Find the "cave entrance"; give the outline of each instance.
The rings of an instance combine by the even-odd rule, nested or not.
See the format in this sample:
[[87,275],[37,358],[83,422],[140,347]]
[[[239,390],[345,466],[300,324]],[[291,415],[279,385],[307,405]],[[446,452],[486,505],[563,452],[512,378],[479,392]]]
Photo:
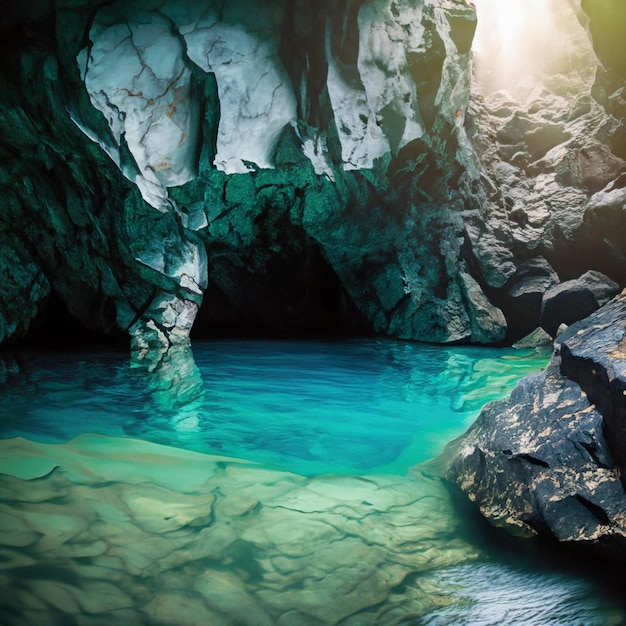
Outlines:
[[576,95],[590,88],[594,77],[596,61],[587,31],[587,20],[578,0],[473,0],[477,10],[478,23],[473,46],[475,62],[475,88],[484,95],[489,95],[497,91],[506,91],[515,101],[524,102],[532,98],[539,86],[562,96]]

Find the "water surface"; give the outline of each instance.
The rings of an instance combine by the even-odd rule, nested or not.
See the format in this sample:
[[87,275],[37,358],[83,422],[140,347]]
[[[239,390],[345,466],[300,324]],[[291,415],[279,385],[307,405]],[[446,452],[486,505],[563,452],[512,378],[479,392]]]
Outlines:
[[507,395],[518,379],[543,367],[549,355],[526,351],[434,346],[375,339],[344,341],[201,341],[162,360],[129,361],[128,355],[114,352],[22,352],[7,360],[0,382],[0,623],[9,626],[92,624],[295,626],[415,626],[419,625],[618,626],[626,622],[620,579],[598,581],[594,563],[568,570],[561,558],[513,551],[494,541],[493,531],[455,505],[441,479],[427,462],[470,425],[485,402]]
[[24,436],[47,442],[67,441],[85,432],[118,436],[130,436],[197,451],[244,458],[307,474],[330,472],[359,473],[384,472],[405,473],[408,467],[436,456],[446,443],[463,432],[472,423],[483,403],[508,394],[517,380],[545,365],[546,355],[533,352],[472,347],[449,348],[376,339],[333,342],[295,341],[229,341],[195,342],[192,361],[170,362],[154,375],[148,375],[143,367],[133,367],[124,353],[22,354],[19,372],[4,389],[0,401],[0,437]]

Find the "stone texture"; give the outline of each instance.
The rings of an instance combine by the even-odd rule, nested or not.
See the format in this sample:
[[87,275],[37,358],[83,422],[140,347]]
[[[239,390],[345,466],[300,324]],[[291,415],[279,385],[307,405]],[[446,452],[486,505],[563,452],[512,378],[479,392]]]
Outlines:
[[[4,46],[1,129],[2,267],[19,263],[23,270],[1,279],[0,342],[25,335],[29,318],[52,319],[44,310],[57,306],[95,332],[128,331],[136,345],[166,346],[185,341],[196,318],[198,334],[244,329],[273,333],[370,332],[435,342],[501,343],[505,316],[509,343],[537,327],[536,291],[519,283],[531,263],[543,258],[564,282],[593,268],[622,286],[626,283],[626,263],[621,240],[624,158],[617,141],[623,126],[617,83],[621,66],[598,33],[609,27],[603,11],[589,6],[591,43],[583,27],[569,28],[564,45],[573,62],[560,74],[553,64],[536,75],[536,83],[511,93],[482,91],[484,84],[472,82],[471,51],[477,15],[471,5],[459,0],[319,2],[314,12],[305,2],[266,0],[250,11],[248,2],[114,2],[88,10],[86,0],[56,5],[41,3],[31,12],[8,6],[1,19]],[[572,3],[560,2],[553,12],[571,25],[585,17]],[[605,66],[592,89],[594,66],[591,42]]]
[[543,293],[541,308],[541,325],[552,337],[556,336],[559,328],[563,323],[567,326],[586,317],[613,298],[619,291],[619,285],[601,273],[591,270],[578,278],[567,281],[551,287]]
[[626,357],[626,293],[623,293],[586,320],[569,328],[559,339],[561,356],[561,370],[564,375],[577,382],[604,417],[604,429],[607,440],[617,464],[622,471],[626,466]]
[[[68,203],[49,194],[44,204],[55,218],[28,232],[9,219],[7,227],[19,233],[18,249],[39,243],[38,270],[73,316],[96,330],[118,327],[130,331],[136,345],[166,345],[186,340],[209,280],[211,304],[200,319],[216,327],[250,323],[273,331],[369,330],[401,337],[438,341],[499,342],[502,324],[476,322],[492,306],[475,276],[470,293],[458,270],[462,257],[461,198],[451,184],[465,166],[463,115],[470,89],[470,47],[475,21],[473,9],[455,0],[391,3],[381,0],[373,4],[323,5],[319,18],[310,17],[304,5],[268,1],[251,13],[246,2],[213,4],[205,10],[197,3],[162,2],[157,6],[116,2],[89,14],[80,2],[28,16],[16,9],[3,16],[4,26],[30,32],[38,43],[20,52],[30,82],[43,75],[42,87],[18,104],[21,83],[7,73],[5,96],[16,100],[4,110],[5,149],[30,141],[28,157],[14,161],[21,175],[4,178],[7,199],[27,205],[34,218],[41,210],[31,191],[25,194],[12,181],[26,177],[28,189],[46,191],[46,170],[68,170],[58,153],[77,154],[94,165],[92,170],[65,172]],[[36,110],[54,111],[55,122],[44,130],[46,142],[37,144]],[[56,21],[59,25],[57,42],[45,35]],[[20,335],[13,321],[6,321],[12,335]],[[60,147],[43,156],[41,145]],[[26,171],[33,159],[46,165]],[[73,250],[59,242],[79,240]],[[105,312],[94,321],[94,308]],[[83,241],[75,229],[86,229]]]
[[594,46],[594,50],[601,62],[596,74],[593,90],[594,97],[601,102],[608,112],[622,122],[617,132],[609,140],[608,144],[613,152],[621,158],[626,158],[626,151],[624,147],[625,128],[623,123],[626,113],[626,101],[624,97],[623,77],[626,71],[626,66],[623,56],[619,52],[623,28],[626,23],[626,9],[618,0],[613,0],[600,4],[587,0],[581,0],[581,6],[589,20],[589,30]]
[[504,311],[511,328],[510,337],[516,339],[527,334],[540,325],[542,299],[545,292],[559,282],[559,277],[544,257],[537,257],[521,264],[506,284],[506,298],[503,302]]
[[[539,299],[547,284],[532,296],[515,291],[522,286],[527,264],[543,257],[558,277],[552,284],[578,277],[590,269],[602,272],[623,287],[625,274],[619,235],[620,210],[610,209],[594,224],[592,208],[607,189],[618,187],[624,168],[623,155],[617,145],[625,116],[595,87],[605,70],[592,71],[596,58],[582,27],[589,16],[598,23],[591,27],[591,42],[602,62],[620,65],[601,34],[606,27],[609,41],[616,33],[608,15],[623,25],[623,7],[596,7],[584,1],[581,9],[575,3],[555,2],[536,28],[528,28],[528,38],[521,30],[500,44],[485,31],[476,43],[478,81],[466,115],[468,135],[476,154],[478,177],[467,177],[467,211],[463,218],[468,240],[479,265],[491,301],[504,312],[508,325],[508,341],[518,340],[539,325]],[[539,54],[525,41],[541,37],[544,32],[558,33],[558,47],[546,44]],[[483,23],[494,25],[505,14],[495,4],[484,2]],[[512,63],[519,65],[519,71],[511,72]],[[502,45],[495,59],[495,45]],[[521,3],[508,12],[521,10]],[[491,52],[483,61],[479,55]],[[520,28],[531,23],[519,21]],[[521,64],[527,57],[533,63]]]
[[178,450],[140,441],[83,435],[66,445],[47,445],[19,439],[0,441],[0,548],[2,553],[0,619],[15,624],[43,623],[198,624],[363,624],[398,623],[408,614],[419,617],[436,607],[438,594],[450,592],[436,584],[422,585],[433,569],[472,562],[479,556],[474,546],[456,537],[451,501],[440,480],[418,470],[410,476],[322,476],[308,478],[239,461]]
[[[48,9],[25,14],[15,7],[3,13],[2,22],[5,60],[1,77],[3,103],[0,124],[2,128],[2,205],[0,225],[8,244],[1,247],[2,265],[11,265],[11,272],[2,274],[2,297],[13,301],[2,309],[1,317],[8,316],[4,324],[16,338],[23,334],[29,319],[39,310],[43,327],[47,316],[45,295],[51,290],[64,309],[84,326],[98,333],[111,333],[116,327],[126,331],[143,318],[154,300],[159,303],[164,298],[200,303],[198,290],[190,292],[175,269],[162,270],[179,252],[173,253],[160,266],[154,253],[148,254],[150,232],[155,241],[168,241],[170,250],[186,250],[191,244],[183,234],[173,213],[159,214],[143,202],[138,189],[122,176],[115,162],[91,139],[111,136],[107,123],[89,101],[75,61],[89,17],[80,7],[59,9],[58,14]],[[139,173],[125,143],[118,155],[123,171]],[[12,317],[14,308],[23,309],[22,321],[18,325]],[[137,258],[149,258],[150,269],[137,262]],[[20,279],[20,296],[16,295],[16,279]],[[46,332],[53,334],[57,331],[51,326]],[[88,138],[80,129],[89,129]],[[199,272],[189,272],[194,279]]]
[[469,307],[472,332],[471,336],[474,341],[480,343],[491,343],[504,340],[507,329],[507,323],[504,315],[501,311],[491,304],[476,281],[468,273],[461,273],[462,286],[465,297],[471,302],[471,307]]
[[592,313],[598,308],[598,304],[592,291],[585,285],[576,280],[571,280],[552,287],[542,296],[541,325],[551,336],[555,337],[561,324],[569,325],[586,317]]
[[550,346],[553,344],[553,337],[548,334],[544,329],[539,327],[512,345],[515,348],[523,349],[528,348],[536,348]]
[[626,330],[626,293],[622,294],[588,318],[572,326],[560,336],[552,362],[545,372],[522,380],[508,399],[487,405],[469,431],[447,449],[447,478],[461,489],[491,523],[523,536],[549,535],[561,542],[586,546],[605,556],[623,561],[626,557],[626,499],[622,482],[626,447],[624,428],[625,361],[622,346]]
[[618,294],[620,290],[618,284],[600,272],[590,270],[578,278],[579,282],[587,286],[593,294],[599,306],[600,307],[606,304]]

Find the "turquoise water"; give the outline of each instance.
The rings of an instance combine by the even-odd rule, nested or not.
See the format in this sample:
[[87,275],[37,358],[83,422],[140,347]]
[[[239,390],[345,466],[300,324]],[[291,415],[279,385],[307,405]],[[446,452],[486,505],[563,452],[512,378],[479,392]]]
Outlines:
[[188,353],[150,375],[143,367],[133,367],[125,354],[113,353],[22,354],[18,373],[0,396],[0,438],[23,436],[40,441],[62,442],[85,432],[138,438],[197,451],[248,459],[305,474],[331,472],[354,473],[404,473],[410,466],[436,456],[449,441],[469,427],[483,403],[508,394],[518,379],[544,365],[547,357],[533,352],[470,347],[449,348],[376,339],[335,342],[291,341],[231,341],[195,342],[192,361]]
[[[0,465],[0,589],[0,624],[13,626],[48,624],[244,625],[449,626],[618,626],[626,623],[621,577],[597,579],[601,569],[583,560],[565,563],[561,554],[551,556],[499,541],[487,524],[452,504],[449,492],[431,467],[408,469],[438,455],[446,444],[470,425],[485,402],[507,395],[520,378],[543,367],[549,355],[529,351],[424,345],[377,339],[338,341],[202,341],[161,361],[131,362],[125,352],[21,352],[6,360],[0,377]],[[258,462],[260,467],[146,446],[139,439],[189,450]],[[42,447],[31,442],[61,443],[80,437],[68,445]],[[86,432],[113,438],[79,438]]]

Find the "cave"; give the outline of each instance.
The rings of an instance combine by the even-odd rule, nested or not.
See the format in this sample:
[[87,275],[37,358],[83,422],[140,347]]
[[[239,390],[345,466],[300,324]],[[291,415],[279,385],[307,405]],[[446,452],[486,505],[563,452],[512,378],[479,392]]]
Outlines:
[[43,0],[27,4],[7,0],[0,15],[0,551],[0,622],[10,624],[315,625],[481,623],[487,614],[505,620],[501,597],[512,597],[508,618],[517,623],[622,623],[626,607],[606,569],[626,561],[626,436],[624,399],[626,392],[626,64],[621,41],[626,11],[620,0],[321,0],[313,4],[292,0]]

